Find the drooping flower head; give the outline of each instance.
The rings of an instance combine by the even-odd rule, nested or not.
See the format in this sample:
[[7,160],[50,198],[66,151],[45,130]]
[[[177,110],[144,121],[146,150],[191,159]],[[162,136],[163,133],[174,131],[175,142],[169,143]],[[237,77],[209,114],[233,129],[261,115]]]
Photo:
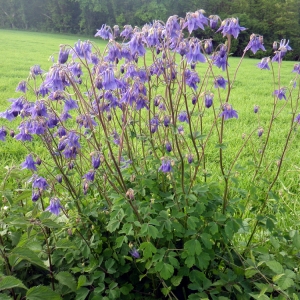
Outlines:
[[223,78],[223,77],[219,75],[219,76],[216,77],[214,81],[214,87],[217,88],[221,88],[226,89],[226,85],[228,81]]
[[101,28],[97,30],[97,34],[96,32],[95,37],[99,36],[100,37],[103,39],[109,39],[109,40],[113,38],[112,32],[110,27],[105,24],[103,24]]
[[17,85],[16,91],[20,91],[21,92],[26,93],[27,89],[28,90],[27,86],[27,82],[25,81],[21,81],[20,83],[19,81],[18,87]]
[[61,46],[60,49],[58,57],[58,62],[59,64],[63,64],[67,62],[69,54],[69,49],[66,49],[65,46]]
[[211,93],[206,93],[204,97],[205,106],[206,108],[210,108],[211,107],[213,103],[213,99],[214,95]]
[[285,88],[280,88],[279,90],[275,90],[273,93],[273,95],[274,95],[280,100],[285,99],[286,101],[286,94],[285,96],[286,92],[287,89]]
[[250,49],[253,53],[254,54],[259,50],[266,51],[263,45],[263,36],[257,35],[256,34],[252,34],[250,37],[250,40],[248,44],[245,49],[245,51],[246,51]]
[[237,111],[233,109],[232,105],[231,105],[227,103],[225,103],[223,107],[223,111],[222,112],[219,116],[220,117],[224,117],[225,120],[233,118],[238,118],[238,116]]
[[36,165],[37,164],[34,160],[31,154],[29,154],[25,159],[25,160],[22,164],[21,163],[22,169],[27,169],[35,171],[37,170]]
[[247,28],[239,26],[238,18],[228,18],[224,20],[223,20],[220,27],[216,32],[217,32],[221,31],[224,37],[228,34],[234,36],[232,37],[237,38],[241,30],[242,31],[246,29]]
[[268,64],[270,62],[270,58],[269,57],[266,57],[262,58],[261,62],[258,63],[257,66],[258,67],[263,70],[263,69],[270,70],[270,68]]
[[218,68],[222,68],[223,71],[225,71],[227,66],[228,66],[227,59],[227,46],[223,44],[222,46],[221,44],[220,50],[217,52],[213,53],[212,57],[211,57],[213,64],[217,66]]
[[7,130],[2,126],[0,129],[0,140],[5,141],[5,140],[7,134]]
[[280,42],[280,44],[278,50],[275,51],[275,55],[272,59],[272,62],[276,62],[280,63],[285,55],[286,55],[287,51],[293,50],[292,49],[289,45],[289,39],[287,42],[286,39],[282,39]]
[[56,197],[50,199],[50,205],[44,210],[51,212],[52,214],[59,215],[61,209],[63,208],[60,203],[60,199]]
[[185,76],[185,80],[187,85],[195,90],[197,89],[197,83],[200,83],[200,79],[197,73],[197,72],[186,69],[184,74]]
[[137,259],[140,258],[140,255],[138,251],[134,246],[129,252],[133,258]]
[[211,15],[209,16],[210,28],[212,29],[216,29],[218,24],[218,22],[220,19],[221,18],[217,15]]
[[188,115],[186,111],[181,111],[183,112],[180,112],[178,116],[178,120],[181,122],[184,122],[189,123],[189,119]]
[[159,171],[166,173],[171,172],[172,170],[171,160],[163,158],[162,160],[162,164],[159,168]]

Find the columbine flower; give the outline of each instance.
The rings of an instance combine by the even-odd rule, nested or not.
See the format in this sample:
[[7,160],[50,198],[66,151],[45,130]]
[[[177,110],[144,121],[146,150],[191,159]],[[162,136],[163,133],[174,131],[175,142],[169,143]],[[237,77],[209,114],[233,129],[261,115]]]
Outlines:
[[223,107],[223,112],[218,116],[220,117],[224,117],[225,120],[232,118],[238,118],[238,116],[237,111],[232,108],[232,105],[231,105],[227,103],[225,103]]
[[172,171],[171,160],[165,159],[163,157],[162,162],[162,164],[159,169],[159,171],[166,173],[170,172]]
[[99,36],[100,37],[103,39],[112,39],[113,37],[111,32],[111,28],[105,24],[103,24],[101,28],[102,29],[96,29],[98,30],[96,34],[95,33],[95,37]]
[[24,93],[28,90],[27,86],[27,82],[25,81],[21,81],[20,83],[19,81],[18,87],[17,85],[16,91],[19,91]]
[[221,24],[221,26],[216,32],[222,31],[223,37],[224,37],[228,34],[229,34],[234,36],[234,38],[237,38],[241,30],[242,31],[246,29],[247,28],[239,26],[238,19],[239,18],[226,18],[228,19],[223,20]]
[[294,120],[294,122],[298,122],[296,123],[300,124],[300,113],[299,113]]
[[184,130],[183,126],[178,126],[178,130],[177,128],[178,132],[178,134],[183,135],[184,134]]
[[195,90],[197,89],[197,83],[201,82],[200,81],[200,79],[198,75],[195,71],[192,71],[188,69],[186,69],[185,72],[185,80],[187,85]]
[[258,67],[261,69],[265,69],[270,70],[270,68],[268,64],[270,62],[270,58],[269,57],[266,57],[262,58],[261,62],[258,63],[257,66]]
[[40,67],[39,65],[34,65],[34,66],[30,68],[30,74],[34,77],[38,75],[40,75],[44,72],[43,71]]
[[36,171],[37,169],[35,165],[37,164],[33,159],[32,155],[30,154],[26,157],[25,161],[21,164],[22,168],[22,169],[26,169],[24,168],[31,170]]
[[0,140],[5,141],[5,140],[7,133],[6,129],[2,126],[0,129]]
[[289,39],[287,42],[286,39],[282,39],[280,43],[279,47],[277,51],[275,51],[275,56],[272,58],[272,62],[276,62],[280,63],[281,62],[283,57],[286,55],[287,51],[293,50],[292,49],[289,45]]
[[212,39],[207,39],[206,41],[205,39],[204,45],[204,49],[206,53],[207,54],[211,54],[213,52],[213,48]]
[[117,89],[117,83],[114,74],[113,70],[109,69],[103,73],[103,86],[105,90],[112,90]]
[[219,22],[220,18],[218,15],[210,15],[209,18],[210,24],[210,28],[212,29],[216,29],[216,28],[218,24],[218,20]]
[[52,214],[59,215],[60,211],[60,209],[62,209],[63,208],[60,203],[60,199],[56,197],[55,198],[51,198],[50,200],[50,204],[46,209],[46,211],[50,211]]
[[208,25],[208,21],[207,17],[206,17],[202,14],[206,12],[203,10],[199,10],[194,13],[189,12],[188,14],[187,12],[186,19],[187,21],[184,23],[183,28],[188,27],[188,30],[190,34],[192,31],[197,29],[200,28],[203,30],[204,30],[204,25]]
[[171,143],[167,141],[165,144],[165,147],[167,152],[171,152],[172,151],[172,147]]
[[58,57],[58,63],[63,64],[67,62],[69,54],[69,49],[65,49],[65,48],[63,45],[60,49]]
[[258,137],[261,137],[264,131],[263,128],[259,128],[258,131]]
[[164,126],[167,127],[170,125],[170,117],[169,116],[165,116],[164,119]]
[[96,155],[92,155],[92,165],[94,169],[98,169],[101,163],[100,155],[98,154],[94,154]]
[[129,252],[133,258],[137,259],[140,258],[140,255],[138,251],[134,246]]
[[179,113],[178,118],[178,119],[180,122],[184,122],[189,123],[189,119],[187,113],[188,112],[183,111]]
[[213,103],[213,99],[214,95],[212,93],[208,93],[204,95],[205,99],[205,106],[206,108],[210,108],[211,107]]
[[228,64],[227,63],[227,46],[223,44],[218,52],[214,53],[211,58],[214,65],[215,65],[219,68],[222,68],[223,71],[225,71]]
[[263,45],[263,36],[258,35],[254,34],[253,34],[250,36],[250,40],[248,44],[245,49],[245,51],[249,50],[250,49],[253,53],[254,55],[258,50],[262,49],[260,50],[266,51]]
[[279,90],[275,90],[273,94],[274,95],[280,100],[282,100],[284,98],[286,101],[286,94],[285,96],[286,90],[286,88],[280,88]]
[[48,186],[48,184],[45,178],[41,177],[35,177],[34,181],[33,179],[32,187],[35,188],[39,189],[40,191],[45,190]]
[[88,173],[83,176],[83,178],[90,182],[94,181],[95,176],[95,172],[94,170],[90,170]]
[[31,198],[33,202],[36,202],[40,197],[40,192],[38,191],[33,191],[32,193],[32,197]]
[[150,127],[151,133],[155,133],[157,131],[159,124],[159,120],[157,116],[156,116],[150,120]]
[[300,74],[300,63],[296,64],[295,64],[292,72],[297,72],[295,73]]
[[56,179],[58,183],[62,183],[62,179],[63,179],[61,174],[57,174],[59,175],[56,175]]
[[191,64],[191,63],[202,62],[202,63],[206,62],[206,58],[205,57],[201,52],[201,45],[199,40],[195,39],[194,39],[190,41],[190,43],[189,52],[186,54],[187,62]]
[[215,78],[214,83],[214,87],[217,88],[221,88],[226,89],[226,85],[228,81],[223,78],[222,76],[219,76]]

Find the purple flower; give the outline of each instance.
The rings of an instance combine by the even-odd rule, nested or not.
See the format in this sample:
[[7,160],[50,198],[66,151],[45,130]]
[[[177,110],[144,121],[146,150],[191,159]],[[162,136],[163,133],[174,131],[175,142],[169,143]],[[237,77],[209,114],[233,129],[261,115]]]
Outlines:
[[92,47],[91,43],[89,41],[85,41],[83,42],[79,40],[78,41],[74,46],[75,52],[73,52],[73,58],[79,57],[80,58],[85,59],[89,62],[91,61]]
[[208,25],[208,18],[203,15],[204,11],[203,10],[199,10],[194,13],[189,12],[188,14],[187,12],[186,19],[187,21],[184,23],[183,28],[188,27],[188,28],[189,33],[193,32],[192,31],[197,29],[200,28],[203,30],[204,30],[204,25]]
[[95,172],[94,170],[90,170],[89,172],[85,174],[82,178],[83,178],[90,182],[94,181],[95,176]]
[[295,64],[292,72],[297,72],[295,73],[300,74],[300,63],[296,64]]
[[32,193],[32,197],[31,198],[33,202],[36,202],[40,197],[40,192],[38,191],[33,191]]
[[206,60],[205,56],[201,53],[200,46],[200,41],[199,41],[195,39],[193,40],[191,40],[190,43],[189,51],[186,55],[187,61],[188,63],[199,62],[205,63],[206,61]]
[[134,57],[135,55],[142,56],[146,53],[146,51],[143,45],[142,40],[143,42],[142,34],[140,33],[134,33],[129,43],[130,48],[131,52],[131,53]]
[[211,54],[213,52],[213,48],[212,39],[207,39],[206,41],[205,39],[204,45],[204,49],[206,53],[207,54]]
[[171,152],[172,151],[172,147],[171,143],[167,141],[165,144],[165,147],[167,152]]
[[287,51],[293,50],[292,49],[289,45],[289,39],[287,42],[286,39],[282,39],[280,42],[280,43],[279,47],[277,51],[275,51],[275,55],[272,59],[272,62],[276,62],[280,63],[281,62],[283,57],[286,55]]
[[120,34],[120,36],[125,38],[126,39],[130,39],[133,33],[133,29],[131,25],[126,25],[125,24],[124,29]]
[[170,125],[170,117],[169,116],[165,116],[164,119],[164,126],[167,127]]
[[23,128],[22,127],[20,133],[15,136],[15,139],[18,140],[23,141],[21,142],[28,141],[32,141],[32,137],[29,133],[28,135],[27,131]]
[[218,20],[219,22],[220,18],[218,15],[211,15],[209,16],[210,28],[212,29],[216,29],[216,28],[218,24]]
[[5,140],[7,133],[6,129],[2,126],[0,129],[0,140],[5,141]]
[[16,91],[19,91],[24,93],[28,90],[27,86],[27,82],[25,81],[21,81],[20,83],[19,81],[18,87],[17,85]]
[[231,105],[227,103],[225,103],[223,107],[223,112],[218,116],[220,117],[224,117],[225,120],[233,118],[238,118],[238,116],[237,111],[232,108],[232,105]]
[[200,83],[200,79],[198,75],[195,71],[192,71],[188,69],[186,69],[185,72],[185,80],[187,85],[195,90],[197,89],[197,83]]
[[193,163],[193,161],[194,159],[192,154],[190,153],[187,155],[187,159],[189,164]]
[[259,106],[255,105],[254,108],[254,113],[258,113],[259,109]]
[[39,65],[35,65],[30,68],[30,72],[33,77],[39,75],[40,75],[44,72],[40,67]]
[[103,86],[105,90],[112,90],[117,89],[117,83],[115,78],[114,73],[112,69],[107,69],[103,74]]
[[103,39],[109,39],[109,40],[113,38],[111,31],[111,28],[105,24],[103,24],[101,28],[102,29],[96,29],[98,30],[96,34],[95,33],[95,37],[99,36],[100,37]]
[[140,258],[140,255],[138,251],[134,246],[129,252],[133,258],[137,259]]
[[294,120],[294,122],[298,122],[296,123],[300,124],[300,113],[299,113]]
[[228,66],[227,59],[227,46],[223,44],[218,52],[214,53],[211,58],[214,65],[215,65],[219,68],[222,68],[223,71],[225,71],[227,66]]
[[60,199],[56,197],[50,199],[50,205],[44,210],[51,212],[52,214],[59,215],[60,212],[61,211],[59,210],[63,208],[60,203]]
[[56,174],[56,179],[58,183],[62,183],[62,176],[63,175],[59,174],[57,176]]
[[162,164],[159,168],[159,171],[166,173],[170,172],[172,171],[171,160],[165,159],[162,160]]
[[219,75],[219,76],[216,77],[214,81],[214,87],[217,88],[221,88],[226,89],[226,85],[228,81],[223,78],[223,77]]
[[100,165],[101,161],[100,156],[99,154],[96,154],[92,156],[92,165],[94,169],[98,169]]
[[115,145],[120,145],[120,139],[119,134],[115,131],[113,131],[113,138],[114,140],[113,141]]
[[270,62],[270,58],[269,57],[266,57],[262,58],[261,62],[258,63],[257,66],[258,67],[261,69],[265,69],[270,70],[270,68],[268,64]]
[[213,103],[213,99],[214,95],[211,93],[207,93],[207,95],[206,93],[204,97],[205,99],[205,106],[206,108],[210,108],[211,107]]
[[258,131],[258,137],[261,137],[264,131],[263,128],[259,128]]
[[22,168],[23,169],[27,169],[31,170],[36,171],[37,169],[35,165],[37,164],[33,159],[32,155],[30,153],[25,159],[25,161],[21,164]]
[[159,124],[159,120],[157,116],[153,117],[150,121],[150,127],[151,133],[155,133],[158,129]]
[[280,88],[279,90],[275,90],[273,93],[273,95],[274,95],[280,100],[285,99],[286,101],[286,94],[285,96],[286,92],[286,88]]
[[69,54],[69,49],[65,49],[65,47],[63,46],[61,47],[60,48],[60,49],[58,57],[58,62],[59,64],[63,64],[67,62]]
[[184,122],[189,123],[189,119],[187,113],[188,112],[182,111],[184,112],[180,112],[178,116],[178,120],[181,122]]
[[177,131],[178,129],[178,134],[183,135],[184,134],[184,130],[183,126],[179,125],[181,126],[178,126],[178,128]]
[[45,178],[41,177],[34,177],[35,179],[33,180],[32,187],[35,188],[39,189],[40,191],[45,190],[48,186],[48,184]]
[[250,40],[248,44],[245,49],[245,51],[249,50],[250,49],[253,53],[254,55],[258,50],[262,49],[260,50],[266,51],[263,45],[263,36],[258,35],[254,34],[253,34],[250,36]]
[[76,101],[70,98],[70,99],[65,100],[64,107],[64,111],[68,112],[70,110],[79,108],[78,107],[78,105]]
[[233,35],[236,39],[240,32],[246,29],[247,28],[239,26],[238,19],[239,18],[226,18],[228,19],[223,20],[220,27],[216,32],[222,31],[223,37],[224,37],[228,34]]
[[38,92],[37,90],[38,94],[39,94],[43,97],[45,97],[45,95],[46,95],[50,92],[48,88],[42,83],[40,86]]

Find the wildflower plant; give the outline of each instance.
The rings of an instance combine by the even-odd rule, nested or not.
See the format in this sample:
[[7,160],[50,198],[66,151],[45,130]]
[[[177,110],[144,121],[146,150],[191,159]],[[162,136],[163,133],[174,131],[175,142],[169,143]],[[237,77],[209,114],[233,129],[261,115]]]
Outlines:
[[[32,67],[28,79],[20,82],[16,88],[17,98],[10,99],[10,106],[0,116],[6,120],[18,122],[17,129],[0,126],[0,142],[13,138],[20,141],[29,152],[19,167],[28,178],[17,180],[24,187],[11,194],[7,192],[8,176],[2,184],[3,198],[18,217],[13,221],[2,205],[1,238],[1,272],[3,276],[0,285],[8,297],[19,300],[19,296],[61,299],[161,299],[260,299],[262,295],[276,299],[299,292],[299,272],[292,267],[295,260],[295,251],[300,249],[300,235],[296,232],[288,238],[293,247],[288,248],[284,258],[257,248],[262,232],[275,230],[276,220],[269,212],[270,199],[278,199],[276,184],[290,144],[295,138],[299,124],[299,97],[291,97],[299,92],[297,86],[283,87],[278,79],[275,91],[270,94],[272,113],[269,124],[260,123],[258,105],[250,109],[259,122],[242,139],[236,154],[226,155],[226,133],[233,122],[243,122],[231,99],[237,74],[247,51],[265,51],[262,35],[252,34],[232,79],[229,74],[229,60],[231,40],[245,30],[236,18],[221,19],[217,16],[206,17],[203,10],[188,13],[183,20],[173,15],[165,22],[155,21],[140,28],[126,25],[123,30],[103,24],[95,35],[108,41],[106,48],[101,50],[92,41],[79,41],[74,45],[61,45],[51,69],[43,71],[38,64]],[[271,167],[268,145],[275,118],[283,113],[290,122],[275,169]],[[284,54],[292,49],[286,40],[282,40],[273,58],[264,58],[256,67],[275,74],[274,69],[282,67]],[[253,149],[252,163],[246,166],[249,181],[239,182],[235,175],[241,156],[253,146],[255,140],[260,146],[259,156]],[[214,45],[212,39],[201,40],[192,35],[197,30],[203,30],[208,26],[226,39],[222,45]],[[293,83],[299,82],[299,66],[295,64]],[[46,151],[36,154],[35,143],[40,143]],[[21,204],[22,214],[14,207],[18,200]],[[278,229],[278,247],[284,242]],[[205,67],[205,72],[199,72],[199,64]],[[7,173],[13,175],[15,168],[10,168]],[[287,102],[291,110],[286,114]],[[24,261],[31,266],[24,269]],[[208,174],[212,168],[216,174]]]

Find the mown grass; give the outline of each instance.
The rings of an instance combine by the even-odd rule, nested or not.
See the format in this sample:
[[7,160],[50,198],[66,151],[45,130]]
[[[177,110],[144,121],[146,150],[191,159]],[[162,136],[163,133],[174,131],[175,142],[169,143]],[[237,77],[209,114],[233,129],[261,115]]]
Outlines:
[[[225,123],[225,129],[224,142],[227,148],[224,153],[229,165],[240,146],[243,133],[247,134],[261,126],[266,130],[270,120],[274,98],[271,93],[278,88],[277,70],[278,65],[274,63],[274,74],[277,84],[273,84],[273,71],[260,70],[256,66],[258,60],[245,58],[243,61],[236,78],[229,101],[238,112],[239,120],[230,120]],[[31,66],[38,64],[46,71],[52,65],[51,54],[56,59],[60,44],[68,44],[73,46],[78,39],[84,40],[89,39],[94,41],[100,48],[104,48],[106,42],[90,37],[14,31],[0,30],[0,43],[5,46],[0,49],[1,60],[0,77],[0,111],[4,111],[8,105],[7,99],[17,97],[21,94],[14,92],[18,82],[27,78]],[[287,111],[291,112],[290,108],[277,117],[274,123],[266,158],[271,159],[270,168],[275,168],[276,162],[282,150],[282,143],[287,133],[288,128],[291,122],[291,116]],[[294,193],[298,192],[299,169],[300,165],[299,144],[297,140],[292,146],[284,162],[284,168],[291,176],[282,179],[285,187]],[[21,162],[28,151],[12,138],[5,143],[0,144],[1,165]],[[259,138],[255,132],[251,144],[245,148],[241,155],[240,164],[246,164],[253,152],[258,159],[266,134]],[[208,149],[206,157],[208,172],[214,172],[214,168],[218,167],[219,157],[219,151],[212,142]],[[280,86],[289,86],[291,80],[294,76],[292,72],[294,62],[285,61],[281,68]],[[229,58],[231,80],[240,60],[239,58]],[[207,65],[200,64],[196,67],[202,79],[203,79]],[[253,113],[253,105],[259,105],[260,109],[259,117]],[[207,110],[207,120],[204,124],[204,128],[208,128],[207,124],[211,124],[211,116]],[[215,89],[211,86],[211,90],[215,93],[215,104],[218,108],[218,97]],[[225,73],[214,67],[215,76],[221,74],[225,77]],[[220,95],[223,102],[226,96],[227,91],[221,91]],[[11,126],[8,122],[1,120],[1,124]],[[283,99],[279,105],[283,106],[287,103]],[[40,144],[36,142],[33,147],[40,148]],[[212,138],[216,144],[217,138],[216,134]]]

